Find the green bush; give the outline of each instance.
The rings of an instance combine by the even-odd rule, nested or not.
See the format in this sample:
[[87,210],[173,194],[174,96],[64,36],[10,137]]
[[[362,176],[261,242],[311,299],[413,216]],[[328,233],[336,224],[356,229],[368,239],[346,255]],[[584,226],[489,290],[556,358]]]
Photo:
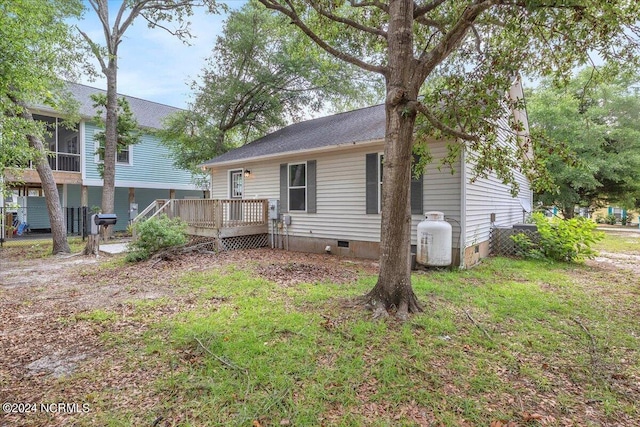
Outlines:
[[184,245],[187,241],[186,224],[178,218],[171,219],[164,215],[141,222],[136,223],[133,228],[138,239],[129,244],[129,252],[126,257],[126,261],[131,262],[135,262],[148,259],[155,253],[168,247]]
[[605,219],[605,223],[611,225],[615,225],[617,222],[618,221],[616,216],[612,214],[608,214]]
[[537,225],[539,236],[539,242],[532,241],[527,235],[521,233],[511,237],[516,246],[516,252],[521,256],[533,258],[545,258],[558,261],[573,262],[580,262],[587,258],[592,258],[596,253],[590,246],[603,238],[603,234],[595,231],[596,225],[593,221],[580,217],[565,220],[557,218],[549,220],[539,213],[534,213],[531,218],[533,223]]

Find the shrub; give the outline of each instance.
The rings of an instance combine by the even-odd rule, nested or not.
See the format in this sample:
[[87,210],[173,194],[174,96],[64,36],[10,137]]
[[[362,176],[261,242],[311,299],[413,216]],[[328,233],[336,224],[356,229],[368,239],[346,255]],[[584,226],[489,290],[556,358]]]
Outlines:
[[625,226],[629,224],[630,220],[629,222],[629,217],[627,216],[623,216],[621,219],[621,225]]
[[542,257],[558,261],[573,262],[580,262],[587,258],[592,258],[596,253],[590,246],[603,238],[603,234],[595,231],[596,226],[594,222],[582,217],[578,217],[566,220],[556,218],[549,220],[539,213],[534,213],[531,218],[537,226],[539,235],[539,242],[535,242],[522,233],[512,236],[518,253],[525,257],[538,258]]
[[615,225],[617,222],[618,221],[616,216],[613,214],[608,214],[605,219],[605,223],[611,225]]
[[135,262],[148,259],[155,253],[168,247],[184,245],[187,241],[186,224],[178,218],[171,219],[164,215],[141,222],[135,223],[134,228],[137,239],[129,244],[129,252],[126,257],[126,261],[131,262]]

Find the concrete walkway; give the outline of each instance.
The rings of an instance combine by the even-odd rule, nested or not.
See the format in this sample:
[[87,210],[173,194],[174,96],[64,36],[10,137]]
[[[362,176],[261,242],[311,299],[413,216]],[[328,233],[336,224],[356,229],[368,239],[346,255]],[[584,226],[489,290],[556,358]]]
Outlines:
[[99,248],[101,252],[104,252],[110,254],[118,254],[123,253],[128,251],[128,243],[115,243],[111,244],[100,244]]
[[597,231],[611,232],[636,233],[640,234],[640,228],[620,227],[597,227]]

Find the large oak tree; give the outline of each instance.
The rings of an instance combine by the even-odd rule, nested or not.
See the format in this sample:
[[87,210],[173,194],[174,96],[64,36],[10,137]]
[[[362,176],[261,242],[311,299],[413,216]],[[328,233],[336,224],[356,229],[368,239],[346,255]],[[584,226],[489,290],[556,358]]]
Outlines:
[[[417,120],[420,130],[437,137],[447,137],[465,146],[479,173],[495,170],[505,181],[513,181],[510,167],[519,167],[530,173],[531,162],[522,156],[529,148],[527,140],[516,141],[515,149],[508,149],[509,144],[497,144],[496,136],[505,108],[521,108],[522,100],[509,101],[504,95],[519,72],[532,76],[551,75],[562,81],[576,65],[587,63],[592,52],[612,61],[637,62],[638,38],[637,18],[640,14],[640,4],[631,0],[558,1],[552,0],[259,0],[268,8],[279,11],[319,46],[335,57],[382,76],[386,85],[385,173],[383,180],[380,271],[377,284],[367,296],[377,315],[383,315],[394,308],[399,318],[406,318],[408,313],[422,311],[410,282],[410,234],[411,218],[409,197],[412,152]],[[510,136],[515,140],[522,130],[521,124],[512,119]]]

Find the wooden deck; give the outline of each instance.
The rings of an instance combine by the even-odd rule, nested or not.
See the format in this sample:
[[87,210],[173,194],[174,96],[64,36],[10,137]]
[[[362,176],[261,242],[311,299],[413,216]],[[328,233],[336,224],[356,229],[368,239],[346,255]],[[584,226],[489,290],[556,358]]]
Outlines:
[[133,222],[152,218],[164,214],[171,218],[178,217],[187,223],[188,227],[187,232],[191,235],[196,236],[222,238],[244,236],[268,233],[268,201],[264,199],[238,200],[231,199],[158,199],[137,216]]

